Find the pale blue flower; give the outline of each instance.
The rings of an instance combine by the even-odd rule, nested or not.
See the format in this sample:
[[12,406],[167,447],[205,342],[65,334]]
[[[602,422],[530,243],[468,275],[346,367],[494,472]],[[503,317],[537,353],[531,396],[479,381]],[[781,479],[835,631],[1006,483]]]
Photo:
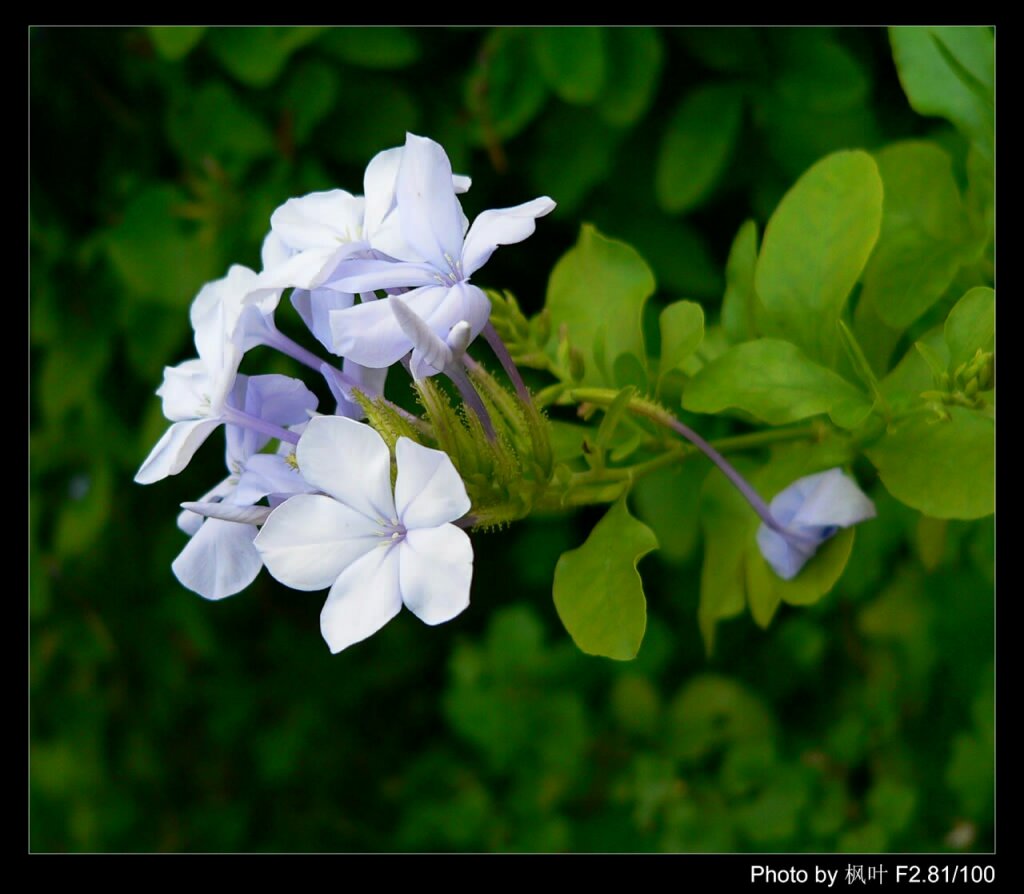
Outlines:
[[762,523],[757,532],[756,539],[763,557],[781,578],[788,580],[794,578],[822,544],[842,529],[875,516],[877,512],[872,502],[860,489],[854,480],[838,468],[802,477],[776,495],[770,504],[770,514],[786,530],[783,534]]
[[369,426],[343,417],[324,416],[311,419],[295,451],[302,476],[323,493],[298,495],[287,500],[270,514],[254,543],[270,573],[283,584],[298,590],[331,589],[321,614],[321,631],[333,653],[371,636],[401,610],[403,604],[427,624],[435,625],[452,619],[468,606],[474,553],[467,533],[452,523],[471,508],[464,484],[446,453],[421,446],[408,438],[398,438],[395,450],[397,477],[392,491],[390,451],[381,436]]
[[[241,591],[255,579],[264,563],[252,543],[258,532],[257,525],[201,515],[187,509],[179,515],[178,525],[191,538],[172,564],[173,573],[184,586],[211,600],[221,599]],[[286,460],[285,455],[259,453],[271,438],[260,432],[228,425],[226,431],[226,460],[229,476],[201,498],[199,504],[215,504],[247,508],[267,496],[275,506],[289,496],[314,490]],[[304,424],[317,403],[316,397],[297,380],[278,375],[248,377],[239,375],[226,403],[257,418],[282,426]],[[282,445],[290,453],[292,445]]]
[[334,352],[369,367],[388,367],[412,350],[412,364],[422,372],[426,370],[419,353],[387,305],[391,301],[405,301],[443,342],[453,327],[462,320],[468,323],[472,339],[487,325],[491,306],[484,292],[469,280],[481,268],[498,246],[521,242],[535,231],[536,219],[551,212],[556,204],[547,196],[511,208],[483,211],[466,231],[466,220],[452,184],[451,165],[443,148],[433,140],[408,133],[396,180],[395,195],[402,237],[409,247],[404,256],[392,255],[392,259],[351,259],[341,264],[329,285],[342,291],[355,292],[411,288],[402,294],[329,312]]

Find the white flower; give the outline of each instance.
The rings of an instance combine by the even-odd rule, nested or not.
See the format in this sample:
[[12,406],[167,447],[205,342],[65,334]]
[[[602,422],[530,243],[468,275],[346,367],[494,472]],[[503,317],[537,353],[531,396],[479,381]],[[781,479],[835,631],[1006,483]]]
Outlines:
[[421,446],[406,437],[396,443],[397,480],[392,494],[390,453],[381,436],[370,427],[347,418],[325,416],[311,419],[295,451],[302,477],[324,493],[293,496],[272,512],[254,543],[271,575],[287,586],[301,590],[331,589],[321,614],[321,632],[334,654],[372,635],[399,612],[403,604],[427,624],[435,625],[452,619],[468,606],[474,554],[468,535],[450,522],[462,517],[471,506],[462,481],[446,453]]
[[876,516],[874,504],[839,467],[801,478],[776,495],[770,505],[771,514],[787,530],[789,537],[774,531],[764,524],[759,527],[756,537],[762,555],[780,577],[788,581],[796,576],[822,543],[836,534],[838,530]]

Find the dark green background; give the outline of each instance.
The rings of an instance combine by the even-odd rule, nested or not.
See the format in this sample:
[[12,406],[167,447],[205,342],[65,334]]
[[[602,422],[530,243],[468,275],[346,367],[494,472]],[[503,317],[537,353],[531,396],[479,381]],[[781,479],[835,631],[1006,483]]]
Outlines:
[[[31,29],[31,846],[34,851],[749,850],[982,850],[992,848],[992,523],[949,523],[942,540],[874,484],[880,520],[863,526],[850,567],[835,591],[812,609],[783,608],[767,632],[745,617],[721,625],[715,655],[706,659],[696,623],[700,546],[687,520],[658,532],[665,549],[643,561],[650,627],[637,661],[621,664],[584,656],[561,629],[549,593],[558,554],[580,543],[599,514],[533,520],[475,539],[476,571],[470,609],[452,623],[429,629],[405,612],[372,639],[332,658],[318,632],[322,594],[289,591],[264,575],[243,594],[210,604],[176,584],[169,564],[186,541],[174,524],[177,507],[223,477],[218,435],[182,475],[143,489],[131,477],[165,425],[155,396],[162,368],[192,356],[187,308],[199,286],[237,262],[256,267],[270,212],[287,197],[337,186],[361,193],[362,169],[376,151],[402,143],[406,129],[438,139],[474,185],[464,202],[469,215],[549,193],[560,205],[528,242],[496,253],[480,284],[512,289],[528,313],[541,308],[548,272],[586,220],[634,245],[652,266],[660,288],[650,312],[681,297],[699,300],[714,320],[730,241],[745,218],[764,223],[784,191],[811,162],[831,150],[929,134],[952,152],[961,178],[964,145],[948,125],[914,115],[902,94],[884,29],[551,31],[509,29],[212,29],[192,36],[135,29]],[[682,209],[655,191],[662,142],[686,96],[712,84],[733,92],[742,108],[742,124],[726,145],[697,140],[678,163],[709,166],[706,188]],[[299,372],[262,348],[246,358],[244,371]],[[280,325],[299,335],[290,307],[283,301]]]

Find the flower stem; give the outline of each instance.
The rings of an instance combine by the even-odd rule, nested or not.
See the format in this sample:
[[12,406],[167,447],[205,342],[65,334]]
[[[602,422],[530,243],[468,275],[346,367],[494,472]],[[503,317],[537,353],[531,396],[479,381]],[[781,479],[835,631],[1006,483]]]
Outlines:
[[507,348],[492,323],[489,320],[481,332],[516,389],[517,394],[524,403],[528,403],[532,400],[530,394]]
[[[627,408],[635,414],[649,419],[678,433],[706,455],[720,470],[745,498],[755,512],[768,527],[787,538],[800,537],[787,529],[774,518],[768,505],[756,490],[725,458],[719,451],[696,432],[658,404],[636,397],[632,397]],[[620,393],[612,389],[592,388],[575,388],[567,391],[565,395],[570,401],[608,407]],[[781,437],[779,432],[763,432],[731,439],[730,447],[737,450],[738,442],[744,447],[757,446],[774,441],[789,440],[792,436]],[[800,436],[807,436],[814,433],[805,429]]]
[[226,422],[250,429],[291,444],[297,444],[299,440],[299,435],[287,429],[227,405],[224,409],[223,415]]

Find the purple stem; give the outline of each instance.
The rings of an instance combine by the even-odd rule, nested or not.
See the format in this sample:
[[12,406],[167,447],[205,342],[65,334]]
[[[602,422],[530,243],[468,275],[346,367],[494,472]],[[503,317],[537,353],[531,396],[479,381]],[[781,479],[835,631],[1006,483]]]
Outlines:
[[223,414],[225,422],[241,426],[267,435],[273,438],[293,444],[297,444],[300,436],[294,432],[230,406],[225,406]]
[[818,540],[812,537],[806,537],[789,530],[774,518],[769,506],[754,488],[714,447],[688,426],[667,414],[667,424],[702,451],[723,473],[741,493],[764,523],[768,527],[786,538],[816,544]]
[[446,368],[444,372],[456,386],[465,404],[472,409],[480,421],[489,441],[494,442],[496,437],[492,422],[486,407],[462,367],[455,363],[451,363]]
[[489,320],[481,332],[498,359],[509,378],[512,382],[519,397],[525,403],[529,403],[531,399],[529,392],[522,379],[519,371],[511,357],[506,346]]

